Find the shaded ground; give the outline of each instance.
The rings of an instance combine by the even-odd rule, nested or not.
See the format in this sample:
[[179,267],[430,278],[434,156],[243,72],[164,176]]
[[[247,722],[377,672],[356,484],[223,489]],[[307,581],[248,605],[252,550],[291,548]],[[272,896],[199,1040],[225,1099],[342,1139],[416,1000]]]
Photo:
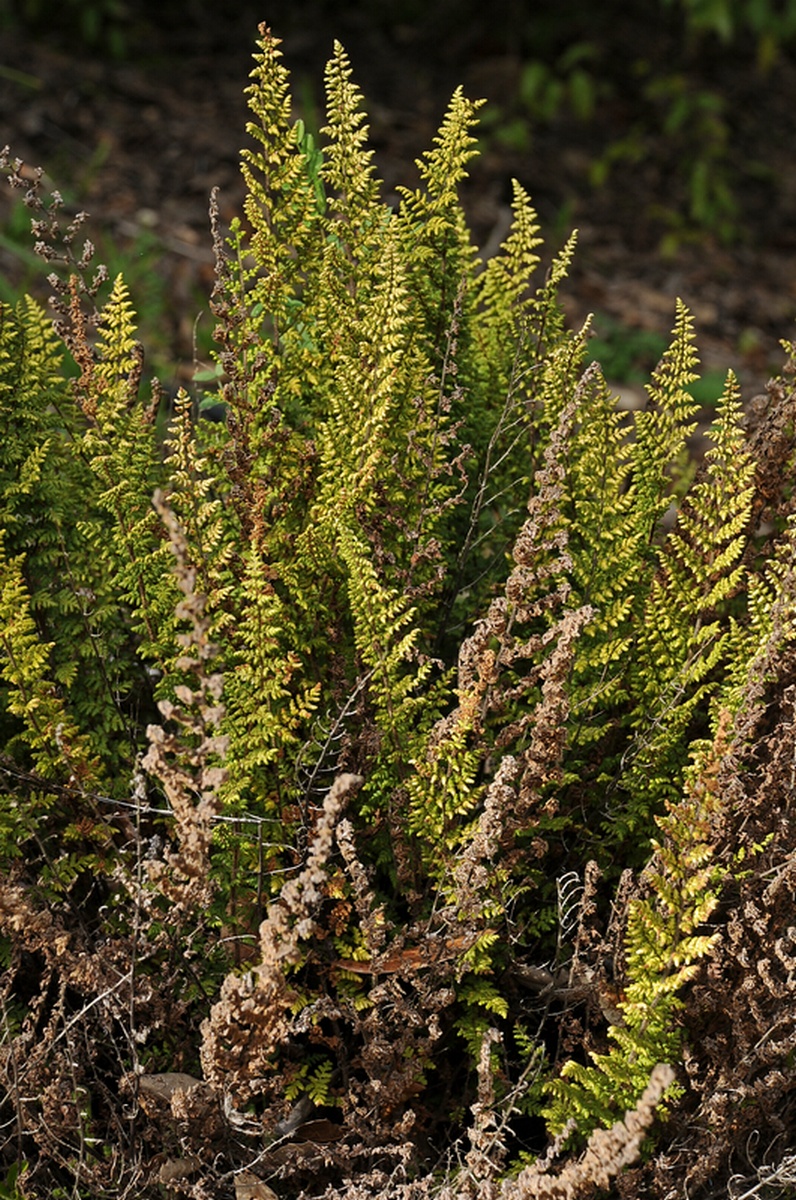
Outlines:
[[[791,152],[796,139],[796,68],[783,57],[765,77],[748,62],[719,57],[702,65],[706,86],[721,85],[730,97],[727,162],[734,173],[743,236],[728,248],[706,229],[690,242],[684,224],[675,255],[661,256],[661,240],[676,227],[688,205],[688,173],[651,136],[638,161],[619,166],[596,193],[587,179],[594,160],[632,131],[639,118],[632,91],[624,87],[622,65],[636,55],[642,32],[630,20],[612,32],[611,61],[601,63],[607,85],[590,126],[561,114],[549,128],[535,131],[527,146],[509,151],[490,133],[464,194],[478,245],[494,250],[506,231],[511,176],[517,175],[535,200],[548,246],[558,249],[573,226],[579,227],[579,252],[562,298],[573,323],[594,310],[598,332],[610,341],[614,324],[664,337],[672,325],[675,296],[681,296],[695,314],[705,370],[736,368],[749,395],[782,363],[779,338],[792,336],[796,301],[796,171]],[[31,164],[41,164],[73,205],[92,212],[91,235],[104,228],[110,242],[121,245],[141,264],[141,278],[129,280],[139,310],[155,316],[156,353],[174,365],[170,387],[191,379],[198,320],[213,279],[206,204],[211,186],[220,186],[225,217],[238,210],[242,196],[237,164],[247,112],[243,95],[258,16],[244,3],[220,26],[206,4],[195,3],[179,22],[145,25],[130,62],[114,63],[76,53],[65,36],[44,41],[4,32],[0,49],[0,140]],[[285,57],[299,102],[311,123],[322,95],[322,68],[336,35],[345,43],[367,99],[377,163],[388,196],[398,182],[413,182],[413,159],[429,145],[455,84],[511,113],[525,57],[482,16],[455,21],[456,7],[448,3],[411,27],[369,18],[354,7],[301,21],[301,5],[284,14]],[[24,223],[6,190],[0,194],[0,275],[8,285],[47,288],[19,252],[19,231],[10,242],[7,229]],[[209,316],[199,319],[200,342],[206,344],[212,323]],[[270,20],[281,33],[278,11]]]

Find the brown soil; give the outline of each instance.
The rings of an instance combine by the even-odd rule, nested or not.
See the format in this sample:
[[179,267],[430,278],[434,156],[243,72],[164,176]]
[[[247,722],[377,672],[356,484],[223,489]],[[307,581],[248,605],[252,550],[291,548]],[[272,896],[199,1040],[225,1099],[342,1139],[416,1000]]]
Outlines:
[[[708,369],[734,367],[748,396],[783,362],[778,339],[792,336],[796,303],[796,170],[791,153],[796,131],[796,68],[783,57],[767,76],[732,63],[712,65],[713,75],[732,98],[727,123],[744,235],[729,247],[704,230],[667,258],[659,252],[666,225],[655,212],[667,206],[672,219],[687,206],[687,180],[656,143],[638,162],[618,168],[597,193],[587,183],[594,154],[626,135],[637,115],[621,89],[613,86],[589,127],[560,116],[551,127],[535,133],[527,150],[508,152],[491,136],[465,190],[465,202],[479,246],[495,248],[506,229],[511,177],[517,175],[535,199],[548,245],[558,248],[574,224],[579,228],[579,251],[563,296],[569,320],[577,323],[591,310],[629,326],[666,335],[672,326],[675,296],[682,296],[695,315],[703,364]],[[121,245],[134,246],[143,229],[156,236],[169,295],[168,339],[181,383],[190,378],[198,297],[210,293],[212,267],[207,212],[209,189],[219,186],[226,217],[238,210],[242,196],[237,164],[246,118],[244,91],[258,19],[244,3],[220,26],[207,4],[194,3],[188,23],[147,29],[148,45],[122,64],[77,52],[63,40],[35,40],[16,32],[4,33],[0,50],[0,141],[31,164],[40,164],[74,206],[88,209]],[[322,67],[336,35],[344,42],[367,100],[373,146],[388,196],[399,182],[413,182],[413,159],[429,145],[454,85],[511,109],[524,59],[501,38],[490,40],[485,17],[449,24],[444,41],[429,23],[407,27],[372,21],[355,7],[303,22],[294,8],[286,21],[285,54],[299,102],[311,110],[322,93]],[[0,275],[13,281],[23,273],[17,254],[0,242]],[[15,197],[3,190],[0,194],[0,230]],[[621,36],[612,42],[614,58],[623,56]],[[630,48],[638,30],[621,30]],[[618,76],[613,61],[605,72]]]

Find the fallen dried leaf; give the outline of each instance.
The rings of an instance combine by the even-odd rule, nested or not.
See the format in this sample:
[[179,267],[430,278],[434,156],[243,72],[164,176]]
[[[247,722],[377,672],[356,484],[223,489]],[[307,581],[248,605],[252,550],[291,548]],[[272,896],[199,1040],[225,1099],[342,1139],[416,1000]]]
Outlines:
[[249,1171],[241,1171],[235,1179],[235,1194],[236,1200],[279,1200],[275,1192],[266,1184]]
[[335,960],[334,966],[356,974],[365,975],[380,975],[427,969],[440,962],[450,961],[470,949],[475,939],[471,933],[450,938],[430,938],[420,946],[407,947],[379,958],[366,960],[344,959]]
[[345,1135],[345,1130],[342,1125],[327,1119],[321,1118],[305,1122],[296,1128],[292,1135],[295,1140],[301,1142],[310,1142],[318,1144],[324,1144],[340,1140]]
[[202,1081],[186,1073],[178,1072],[166,1072],[162,1073],[141,1075],[138,1080],[139,1094],[168,1103],[176,1091],[187,1091],[198,1085],[202,1085]]
[[200,1161],[194,1157],[168,1159],[163,1162],[158,1173],[158,1179],[161,1184],[166,1185],[189,1176],[199,1169],[201,1165]]

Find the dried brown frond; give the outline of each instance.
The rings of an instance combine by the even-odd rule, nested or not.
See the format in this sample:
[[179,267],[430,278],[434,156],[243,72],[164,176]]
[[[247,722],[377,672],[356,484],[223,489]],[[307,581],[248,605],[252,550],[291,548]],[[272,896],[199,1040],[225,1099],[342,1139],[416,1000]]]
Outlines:
[[360,777],[348,774],[339,776],[328,793],[305,866],[297,877],[284,883],[279,899],[273,903],[260,927],[260,964],[246,976],[228,975],[223,984],[220,997],[203,1026],[201,1054],[205,1078],[220,1092],[232,1094],[240,1107],[255,1092],[269,1091],[268,1077],[273,1075],[275,1055],[291,1029],[289,1014],[296,995],[287,982],[287,969],[301,960],[300,944],[313,938],[325,899],[326,867],[333,849],[335,826],[350,792],[361,784]]
[[[773,631],[750,671],[744,703],[732,727],[725,732],[722,752],[701,784],[723,797],[717,828],[733,878],[726,886],[717,943],[688,993],[683,1019],[689,1033],[684,1057],[691,1090],[676,1109],[667,1146],[645,1173],[645,1186],[664,1198],[687,1193],[693,1198],[714,1196],[733,1173],[750,1174],[754,1168],[744,1148],[778,1139],[780,1144],[792,1144],[796,1131],[796,1083],[788,1066],[796,1050],[796,937],[791,900],[796,876],[796,812],[793,801],[793,766],[796,754],[796,657],[784,625],[775,619]],[[790,607],[785,583],[782,612]]]
[[190,631],[177,636],[184,653],[177,661],[176,669],[194,676],[197,686],[177,685],[174,692],[181,705],[163,699],[158,706],[164,717],[177,725],[178,733],[167,733],[162,726],[150,725],[146,731],[151,744],[141,766],[161,782],[175,819],[179,851],[167,854],[165,862],[148,862],[151,882],[180,909],[198,909],[208,904],[212,893],[209,870],[213,820],[218,812],[218,790],[226,777],[222,762],[228,739],[217,732],[224,714],[221,698],[223,676],[208,671],[208,665],[218,652],[210,640],[210,622],[205,613],[206,599],[196,592],[196,570],[191,566],[187,540],[178,520],[159,491],[153,501],[165,526],[176,561],[175,576],[184,598],[176,608],[176,618],[190,622]]

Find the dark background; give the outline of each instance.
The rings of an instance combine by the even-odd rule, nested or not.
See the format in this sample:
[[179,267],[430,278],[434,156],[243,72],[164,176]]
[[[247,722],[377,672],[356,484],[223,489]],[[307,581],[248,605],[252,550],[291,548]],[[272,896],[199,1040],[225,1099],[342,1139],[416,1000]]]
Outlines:
[[[779,338],[792,337],[796,303],[796,69],[794,62],[796,4],[740,0],[652,0],[590,4],[400,0],[334,4],[329,2],[220,5],[196,0],[126,3],[121,0],[14,0],[0,15],[0,140],[29,163],[42,165],[73,211],[87,207],[100,253],[127,276],[155,365],[171,384],[188,381],[209,352],[211,319],[204,314],[212,276],[206,205],[210,188],[219,185],[226,217],[238,210],[242,196],[237,167],[247,113],[243,96],[259,21],[265,19],[282,39],[297,109],[311,128],[323,124],[323,66],[337,37],[349,52],[356,80],[365,93],[376,160],[388,199],[397,184],[415,182],[414,158],[430,143],[455,85],[486,100],[480,150],[462,195],[477,243],[490,254],[505,236],[511,176],[519,177],[536,203],[549,253],[559,248],[573,227],[579,228],[579,251],[563,296],[570,321],[595,312],[597,347],[609,376],[632,387],[658,356],[672,323],[676,295],[693,309],[710,390],[728,365],[740,372],[746,394],[752,394],[782,362]],[[47,296],[42,272],[30,257],[26,215],[12,193],[0,197],[0,298],[10,299],[24,287]]]

